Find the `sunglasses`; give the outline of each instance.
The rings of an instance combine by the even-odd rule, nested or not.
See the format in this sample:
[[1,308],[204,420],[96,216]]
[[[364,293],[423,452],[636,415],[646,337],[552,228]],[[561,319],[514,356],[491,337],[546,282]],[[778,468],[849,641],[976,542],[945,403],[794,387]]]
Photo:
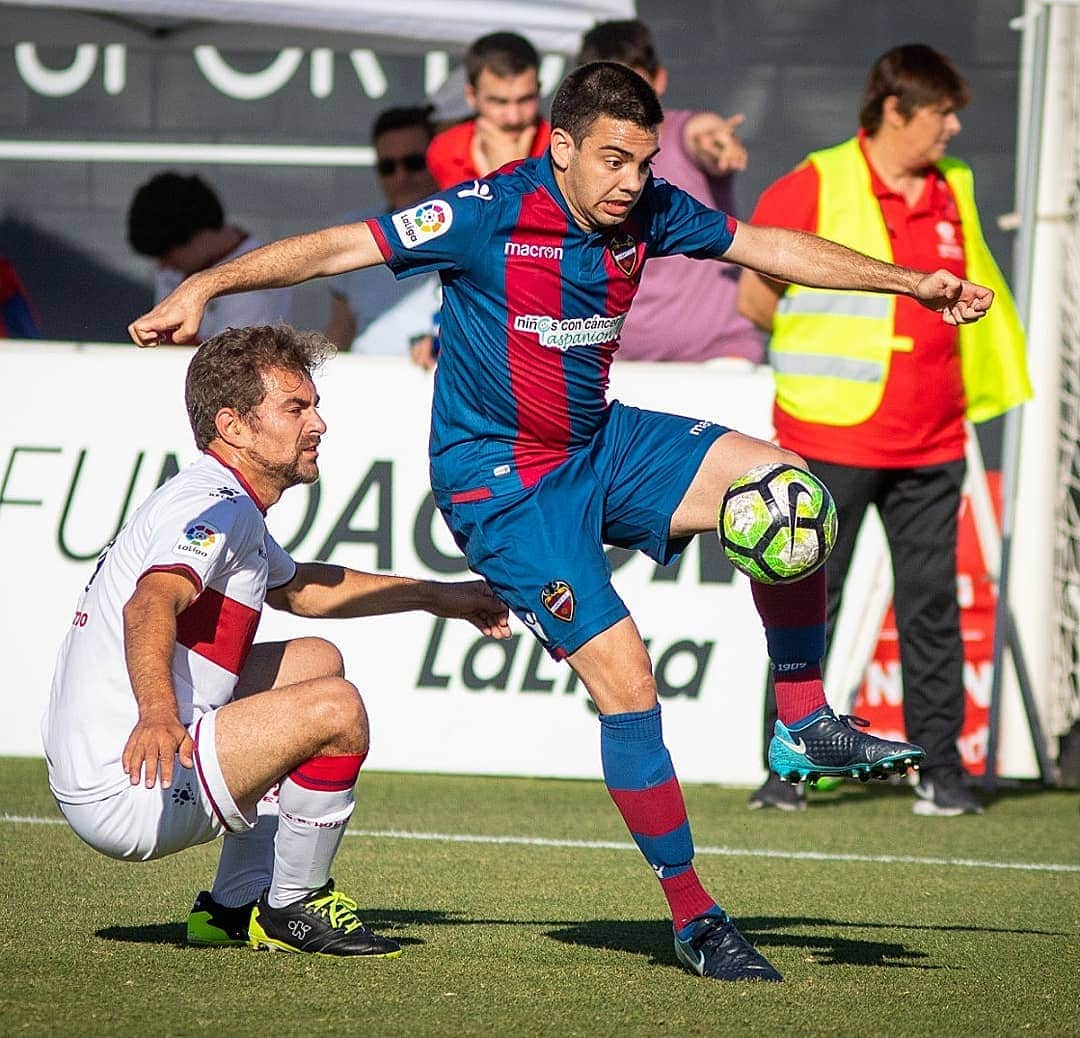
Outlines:
[[375,164],[376,171],[381,176],[391,176],[396,170],[400,164],[407,172],[414,173],[422,171],[426,168],[426,159],[424,153],[411,153],[400,158],[387,157],[379,158]]

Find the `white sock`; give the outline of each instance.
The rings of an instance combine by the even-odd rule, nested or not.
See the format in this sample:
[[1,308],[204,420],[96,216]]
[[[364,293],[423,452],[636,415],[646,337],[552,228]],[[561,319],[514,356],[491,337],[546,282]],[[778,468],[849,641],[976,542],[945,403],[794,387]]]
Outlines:
[[228,834],[224,837],[217,871],[210,894],[217,903],[226,907],[237,907],[256,900],[271,883],[274,861],[274,842],[278,827],[278,788],[276,784],[262,799],[257,806],[258,820],[254,828],[244,833]]
[[283,779],[280,786],[279,823],[275,843],[273,875],[267,899],[270,907],[279,908],[305,897],[328,882],[332,863],[355,805],[353,787],[363,758],[358,755],[314,758],[304,763]]

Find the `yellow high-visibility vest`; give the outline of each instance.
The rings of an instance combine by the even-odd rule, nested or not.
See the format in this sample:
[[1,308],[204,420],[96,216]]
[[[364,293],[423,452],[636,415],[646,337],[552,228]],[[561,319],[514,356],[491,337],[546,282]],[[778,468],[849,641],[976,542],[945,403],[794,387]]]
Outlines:
[[[791,285],[777,303],[769,359],[775,373],[777,405],[798,420],[845,427],[867,421],[881,403],[893,351],[912,351],[912,339],[894,335],[895,295],[813,289]],[[1026,364],[1025,337],[1012,296],[984,240],[975,204],[971,169],[959,160],[945,159],[937,163],[955,197],[963,232],[967,279],[992,289],[996,296],[987,317],[958,329],[967,416],[976,423],[996,416],[1032,397]],[[870,171],[857,138],[807,156],[819,173],[818,234],[882,260],[892,262],[892,249],[882,213],[871,186]]]

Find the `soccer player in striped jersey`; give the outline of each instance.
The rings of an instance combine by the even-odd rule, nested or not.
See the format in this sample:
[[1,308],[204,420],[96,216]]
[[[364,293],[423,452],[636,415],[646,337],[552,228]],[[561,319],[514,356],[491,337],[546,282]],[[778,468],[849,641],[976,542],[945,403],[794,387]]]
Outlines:
[[[690,970],[715,979],[779,981],[783,978],[745,939],[695,875],[691,834],[679,783],[663,739],[657,693],[647,650],[627,609],[611,585],[604,544],[641,550],[660,563],[672,562],[694,535],[715,529],[718,508],[731,481],[757,465],[780,462],[804,467],[800,456],[710,422],[639,410],[607,400],[608,371],[644,264],[651,257],[679,253],[705,260],[724,258],[780,279],[820,287],[908,294],[955,324],[978,320],[990,305],[992,293],[944,271],[928,274],[883,263],[809,234],[739,223],[650,174],[663,112],[650,84],[626,66],[597,61],[570,72],[551,104],[552,140],[546,155],[504,167],[490,178],[458,185],[415,206],[374,220],[287,239],[189,279],[173,295],[128,327],[136,344],[191,340],[206,301],[220,294],[300,281],[385,262],[400,276],[438,270],[445,290],[430,442],[432,484],[436,501],[466,558],[557,659],[567,659],[599,709],[602,771],[613,800],[660,883],[672,915],[677,956]],[[794,771],[871,775],[921,759],[919,747],[877,739],[854,728],[829,710],[821,682],[825,610],[824,569],[794,584],[752,586],[777,680],[777,701]]]
[[243,944],[324,955],[396,957],[400,947],[361,924],[356,902],[334,887],[330,867],[354,806],[353,787],[368,749],[368,721],[358,690],[345,676],[341,653],[328,641],[312,637],[252,645],[263,603],[306,617],[356,617],[423,608],[438,616],[467,618],[488,635],[509,636],[506,610],[481,581],[442,583],[367,573],[320,563],[296,564],[266,530],[264,515],[288,487],[318,479],[318,449],[325,430],[310,372],[334,348],[322,337],[278,326],[229,329],[202,345],[188,367],[186,400],[200,458],[150,495],[99,559],[61,647],[43,730],[51,790],[74,832],[94,849],[117,859],[149,861],[224,835],[222,856],[213,890],[199,894],[188,921],[188,940],[197,944]]

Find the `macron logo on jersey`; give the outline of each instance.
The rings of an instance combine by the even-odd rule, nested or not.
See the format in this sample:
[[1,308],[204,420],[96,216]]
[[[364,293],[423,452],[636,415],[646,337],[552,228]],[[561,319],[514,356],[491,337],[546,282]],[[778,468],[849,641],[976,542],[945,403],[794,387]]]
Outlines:
[[530,258],[551,259],[562,260],[564,249],[560,246],[545,245],[507,241],[504,246],[504,255]]
[[436,199],[422,204],[414,209],[395,213],[392,217],[392,222],[404,247],[410,249],[418,247],[425,241],[445,234],[451,227],[453,220],[453,210],[447,202]]
[[546,315],[522,315],[515,318],[514,327],[516,331],[536,334],[541,346],[565,352],[572,347],[599,345],[618,339],[626,315],[611,317],[596,315],[586,318],[557,319]]

